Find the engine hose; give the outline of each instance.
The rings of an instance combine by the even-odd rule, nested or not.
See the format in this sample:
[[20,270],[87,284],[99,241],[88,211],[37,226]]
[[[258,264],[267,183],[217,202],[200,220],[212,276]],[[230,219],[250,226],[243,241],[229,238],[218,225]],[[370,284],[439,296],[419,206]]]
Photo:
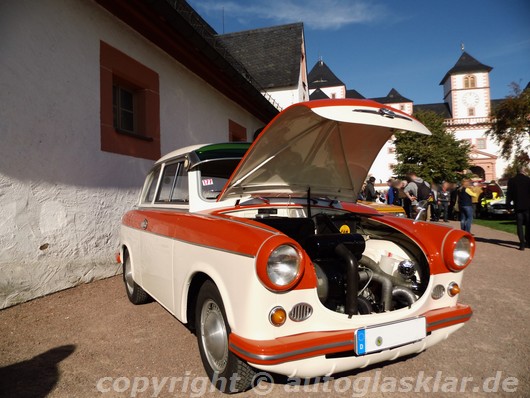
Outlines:
[[350,318],[354,315],[358,315],[358,305],[357,296],[359,288],[359,279],[358,264],[357,260],[353,254],[343,243],[339,243],[335,248],[335,253],[347,263],[347,272],[346,276],[347,280],[346,299],[345,306],[345,312]]
[[416,295],[410,289],[400,286],[395,286],[392,290],[392,297],[396,299],[401,299],[399,300],[406,302],[410,307],[417,300]]
[[385,274],[375,273],[376,272],[371,273],[367,271],[359,271],[359,281],[364,282],[371,277],[373,281],[379,283],[381,286],[381,299],[380,304],[384,312],[385,311],[390,311],[393,309],[392,300],[393,285],[390,276]]
[[389,278],[391,282],[395,286],[401,286],[410,289],[415,287],[414,283],[410,281],[406,281],[401,278],[390,275],[383,271],[377,263],[373,260],[365,255],[364,254],[359,262],[359,264],[368,268],[374,272],[374,275],[378,274]]

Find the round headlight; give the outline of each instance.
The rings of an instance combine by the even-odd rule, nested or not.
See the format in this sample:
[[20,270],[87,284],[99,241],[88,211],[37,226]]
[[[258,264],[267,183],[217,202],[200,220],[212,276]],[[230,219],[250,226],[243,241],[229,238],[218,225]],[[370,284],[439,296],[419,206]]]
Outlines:
[[463,231],[454,229],[446,235],[443,244],[443,259],[448,269],[454,272],[460,272],[466,268],[470,264],[475,252],[475,242],[473,236]]
[[271,282],[275,285],[282,287],[286,286],[293,282],[297,277],[300,271],[301,260],[298,251],[293,246],[287,245],[282,245],[272,251],[267,262],[267,275]]
[[465,236],[458,240],[454,248],[453,253],[453,260],[456,265],[460,267],[464,267],[470,259],[471,255],[471,242],[469,238]]

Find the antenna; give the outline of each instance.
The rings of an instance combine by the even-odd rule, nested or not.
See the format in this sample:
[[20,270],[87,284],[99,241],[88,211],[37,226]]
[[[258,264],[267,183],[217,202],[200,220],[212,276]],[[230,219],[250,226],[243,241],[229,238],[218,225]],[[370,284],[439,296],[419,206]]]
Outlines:
[[225,10],[223,5],[222,10],[222,31],[224,35],[225,33]]

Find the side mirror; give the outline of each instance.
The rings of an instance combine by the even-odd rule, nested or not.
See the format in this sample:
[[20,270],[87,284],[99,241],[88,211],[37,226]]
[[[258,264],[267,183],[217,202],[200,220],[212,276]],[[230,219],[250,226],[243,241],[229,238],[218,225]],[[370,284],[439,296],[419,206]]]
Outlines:
[[416,208],[417,212],[414,222],[421,221],[426,221],[427,219],[427,214],[428,202],[427,200],[423,200],[418,202],[418,204]]

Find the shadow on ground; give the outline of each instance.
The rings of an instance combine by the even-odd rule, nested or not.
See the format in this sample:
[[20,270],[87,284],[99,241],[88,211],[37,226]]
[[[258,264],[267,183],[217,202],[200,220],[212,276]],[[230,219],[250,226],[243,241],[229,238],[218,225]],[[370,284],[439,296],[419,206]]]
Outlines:
[[73,353],[76,347],[75,345],[64,345],[49,350],[28,360],[24,361],[0,368],[0,396],[4,397],[33,398],[38,398],[47,396],[55,386],[59,380],[60,374],[58,364]]
[[498,245],[509,248],[516,248],[516,250],[519,246],[519,242],[517,240],[513,240],[507,241],[509,240],[493,239],[483,238],[475,236],[475,241],[488,244]]

